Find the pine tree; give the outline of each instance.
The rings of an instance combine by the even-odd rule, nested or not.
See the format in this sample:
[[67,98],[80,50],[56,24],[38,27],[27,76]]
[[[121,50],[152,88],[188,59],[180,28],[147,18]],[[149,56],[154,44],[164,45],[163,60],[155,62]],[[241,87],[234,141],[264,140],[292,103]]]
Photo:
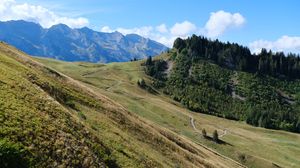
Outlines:
[[205,129],[202,129],[202,136],[205,138],[207,138],[207,133]]
[[216,129],[213,133],[213,141],[218,142],[219,141],[218,134],[217,130]]
[[149,56],[146,61],[145,65],[147,66],[152,65],[152,58],[153,57]]
[[146,87],[146,83],[145,83],[144,79],[139,79],[137,82],[137,83],[141,88],[145,88]]

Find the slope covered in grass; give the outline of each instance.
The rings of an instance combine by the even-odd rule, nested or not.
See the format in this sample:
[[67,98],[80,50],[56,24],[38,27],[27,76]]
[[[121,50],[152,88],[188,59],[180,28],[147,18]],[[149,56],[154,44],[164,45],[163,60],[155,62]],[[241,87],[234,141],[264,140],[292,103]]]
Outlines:
[[[141,65],[145,60],[136,62],[104,64],[76,63],[70,63],[47,59],[37,59],[41,62],[80,81],[81,81],[98,92],[118,102],[131,113],[136,114],[150,121],[157,126],[170,130],[176,135],[193,142],[203,147],[203,145],[212,149],[249,167],[260,167],[264,168],[281,166],[282,167],[292,167],[296,168],[300,163],[298,157],[300,153],[300,135],[283,131],[271,130],[251,126],[241,121],[235,121],[194,112],[188,110],[179,103],[171,99],[159,91],[155,94],[141,88],[137,85],[137,81],[143,78],[149,87],[154,80],[146,75]],[[226,144],[217,144],[202,137],[199,133],[194,130],[191,124],[191,117],[194,118],[195,124],[198,130],[205,129],[210,137],[214,130],[217,130],[220,135],[226,130],[227,134],[220,138]],[[170,57],[167,53],[155,59],[166,59]],[[245,90],[245,88],[240,88],[236,90]],[[241,91],[236,91],[238,95]],[[243,76],[236,76],[240,78]]]
[[[241,165],[202,146],[199,146],[190,140],[131,112],[128,107],[105,96],[98,88],[75,80],[42,64],[35,61],[30,57],[14,48],[1,42],[0,47],[0,122],[0,161],[1,167],[16,167],[16,164],[23,167],[54,167],[58,166],[65,167],[241,167]],[[104,65],[90,64],[66,64],[72,67],[75,74],[81,73],[81,68],[89,68],[96,70]],[[117,80],[111,87],[120,85],[122,81]],[[60,67],[60,62],[54,64]],[[86,76],[91,72],[84,72]]]
[[22,56],[14,49],[1,43],[0,58],[0,115],[1,125],[0,129],[1,145],[1,167],[14,167],[12,164],[27,166],[37,166],[42,167],[63,165],[72,167],[81,165],[87,167],[92,166],[101,167],[105,165],[103,158],[107,151],[98,138],[90,134],[89,132],[76,118],[72,117],[73,113],[71,113],[73,106],[71,101],[83,101],[88,104],[87,100],[73,90],[65,86],[54,78],[61,80],[62,77],[35,63],[30,61],[28,57]]

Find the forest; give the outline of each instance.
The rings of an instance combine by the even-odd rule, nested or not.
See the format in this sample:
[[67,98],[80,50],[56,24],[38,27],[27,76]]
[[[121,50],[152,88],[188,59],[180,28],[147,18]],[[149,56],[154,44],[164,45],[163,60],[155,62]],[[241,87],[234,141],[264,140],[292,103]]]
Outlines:
[[[153,78],[153,86],[168,95],[175,100],[180,102],[190,110],[235,120],[245,121],[249,124],[256,126],[274,129],[280,129],[295,132],[300,132],[300,79],[300,64],[299,55],[293,54],[285,54],[281,52],[275,53],[264,49],[258,54],[252,54],[248,48],[234,43],[226,43],[215,40],[211,40],[201,36],[197,36],[193,36],[185,40],[178,38],[174,43],[173,49],[168,52],[168,59],[153,59],[149,57],[144,64],[146,74]],[[172,69],[167,75],[167,61],[175,63]]]
[[293,54],[292,53],[286,54],[282,52],[273,52],[270,50],[262,49],[259,54],[252,54],[248,48],[235,43],[224,43],[217,40],[213,41],[201,36],[194,35],[187,39],[188,40],[183,40],[179,38],[174,42],[174,48],[178,50],[179,54],[185,48],[187,52],[186,54],[192,62],[196,62],[202,59],[210,60],[222,67],[238,70],[250,72],[256,72],[277,77],[292,79],[299,78],[300,76],[300,60],[299,55]]

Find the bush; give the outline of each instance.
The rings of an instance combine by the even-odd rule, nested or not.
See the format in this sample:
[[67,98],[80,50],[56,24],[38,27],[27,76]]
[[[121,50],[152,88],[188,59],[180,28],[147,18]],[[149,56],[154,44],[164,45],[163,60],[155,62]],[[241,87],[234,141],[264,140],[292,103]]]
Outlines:
[[144,79],[139,79],[137,83],[139,87],[140,85],[141,88],[145,88],[146,87],[146,83],[145,83]]
[[3,139],[1,140],[0,141],[0,167],[3,168],[10,168],[25,167],[29,167],[29,162],[27,158],[26,160],[25,154],[26,156],[25,152],[26,152],[22,145],[20,144],[13,143],[7,140]]
[[86,120],[87,119],[83,112],[79,111],[78,113],[79,117],[83,119],[84,120]]
[[202,136],[205,138],[207,138],[207,133],[205,129],[202,129]]
[[219,141],[218,134],[217,130],[216,129],[213,133],[213,141],[218,142]]
[[77,110],[76,107],[75,103],[71,100],[67,100],[65,103],[67,106],[75,110]]

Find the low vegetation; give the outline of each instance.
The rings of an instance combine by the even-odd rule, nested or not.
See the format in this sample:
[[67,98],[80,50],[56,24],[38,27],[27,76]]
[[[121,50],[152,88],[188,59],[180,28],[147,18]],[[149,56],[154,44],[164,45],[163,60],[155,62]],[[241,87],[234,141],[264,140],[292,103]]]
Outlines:
[[0,142],[0,155],[1,153],[0,160],[0,167],[4,168],[17,167],[28,167],[33,164],[34,164],[30,158],[30,154],[28,154],[28,152],[21,143],[14,143],[10,141],[5,139],[1,139]]
[[[72,111],[77,108],[75,104],[80,103],[89,106],[96,101],[85,94],[79,94],[78,90],[72,87],[64,81],[64,77],[49,73],[48,69],[42,67],[38,64],[31,61],[29,57],[25,56],[20,56],[21,52],[4,44],[0,44],[0,82],[0,119],[1,123],[0,132],[0,167],[53,167],[57,166],[72,167],[103,167],[104,165],[114,163],[114,159],[110,155],[111,151],[95,136],[90,133],[86,127],[85,127],[73,117]],[[101,107],[95,103],[95,107]]]
[[213,133],[213,141],[217,143],[219,142],[219,137],[217,136],[219,136],[217,131],[216,129]]

